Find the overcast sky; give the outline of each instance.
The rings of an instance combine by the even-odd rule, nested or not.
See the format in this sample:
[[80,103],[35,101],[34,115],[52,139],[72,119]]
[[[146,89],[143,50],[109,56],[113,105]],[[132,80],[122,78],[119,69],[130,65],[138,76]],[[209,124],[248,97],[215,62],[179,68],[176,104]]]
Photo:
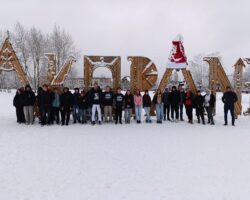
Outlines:
[[[250,57],[250,0],[244,0],[231,1],[227,0],[157,0],[48,0],[0,0],[1,5],[0,20],[0,30],[12,29],[17,20],[26,27],[30,27],[35,26],[47,32],[51,31],[55,24],[59,25],[72,35],[78,47],[81,51],[82,55],[118,55],[122,56],[122,74],[129,74],[129,64],[126,60],[126,56],[137,55],[148,57],[154,61],[159,71],[162,72],[166,65],[171,47],[171,41],[179,32],[184,38],[184,45],[188,59],[192,59],[193,56],[200,53],[205,53],[220,52],[225,65],[229,70],[239,57]],[[83,63],[82,57],[80,63]]]

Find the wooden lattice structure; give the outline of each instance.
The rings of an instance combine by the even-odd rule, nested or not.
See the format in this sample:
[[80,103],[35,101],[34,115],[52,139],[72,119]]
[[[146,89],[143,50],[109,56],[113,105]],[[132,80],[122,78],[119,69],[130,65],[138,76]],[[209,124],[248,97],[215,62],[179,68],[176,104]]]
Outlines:
[[113,83],[113,89],[115,90],[120,87],[121,87],[121,57],[119,56],[84,56],[84,85],[86,89],[89,89],[91,86],[92,82],[93,74],[96,69],[100,67],[104,67],[110,70],[112,75]]
[[[229,86],[232,90],[234,89],[231,84],[226,74],[218,57],[205,57],[203,60],[207,62],[209,65],[209,88],[214,95],[216,96],[216,89],[217,83],[220,83],[222,91],[223,92],[225,92],[227,87]],[[241,102],[241,89],[240,91],[238,87],[238,94],[237,94],[239,99],[235,104],[235,114],[237,115],[241,115],[242,111]],[[241,67],[243,70],[242,60],[238,60],[236,64],[235,65],[235,70],[238,71],[239,71]],[[240,82],[242,82],[242,75],[242,71],[241,70],[239,77],[240,79],[237,81],[236,86]],[[241,88],[242,84],[242,83],[240,85]]]
[[[183,75],[188,87],[194,94],[197,94],[197,90],[196,86],[194,82],[190,71],[186,69],[181,69]],[[167,68],[165,71],[165,72],[158,87],[158,89],[162,91],[163,93],[169,81],[171,74],[172,76],[173,69],[171,68]]]
[[53,87],[57,87],[62,86],[71,69],[72,64],[76,61],[75,57],[71,56],[70,55],[58,73],[53,79],[51,83],[52,88]]
[[56,75],[56,55],[53,53],[46,53],[45,55],[48,60],[48,65],[47,76],[47,80],[48,84],[52,84],[51,83]]
[[15,71],[19,79],[22,86],[29,84],[29,82],[27,76],[27,75],[24,70],[22,65],[19,60],[13,48],[11,43],[10,42],[8,37],[3,44],[3,45],[0,51],[0,75],[2,71],[8,71],[6,72]]
[[149,58],[143,57],[133,57],[131,56],[127,59],[131,62],[130,71],[130,88],[132,93],[133,93],[138,89],[141,91],[150,90],[155,84],[156,83],[158,74],[157,69],[155,65]]

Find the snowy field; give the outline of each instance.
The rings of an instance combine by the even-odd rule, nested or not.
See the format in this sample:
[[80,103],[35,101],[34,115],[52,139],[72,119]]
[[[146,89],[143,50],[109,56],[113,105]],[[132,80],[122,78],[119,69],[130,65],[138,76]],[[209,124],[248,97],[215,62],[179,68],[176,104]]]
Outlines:
[[[33,126],[20,125],[16,123],[14,107],[11,106],[14,93],[0,93],[0,200],[143,200],[250,200],[250,117],[240,117],[236,122],[236,127],[229,126],[224,127],[222,107],[220,100],[221,94],[217,95],[217,114],[215,118],[216,126],[195,124],[191,125],[186,122],[173,123],[169,122],[162,123],[121,125],[105,124],[101,126],[80,125],[41,127],[37,124]],[[250,95],[243,95],[244,111],[249,105]]]

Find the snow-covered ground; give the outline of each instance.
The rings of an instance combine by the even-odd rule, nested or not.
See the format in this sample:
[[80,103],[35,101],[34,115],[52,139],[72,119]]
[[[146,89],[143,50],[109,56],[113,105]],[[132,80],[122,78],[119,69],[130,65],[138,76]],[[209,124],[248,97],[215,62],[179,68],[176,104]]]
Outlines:
[[[191,125],[186,122],[175,123],[167,122],[160,124],[141,124],[121,125],[105,124],[101,126],[80,125],[41,127],[37,124],[33,126],[29,126],[16,124],[15,111],[12,105],[13,93],[0,93],[0,200],[125,200],[248,200],[250,196],[250,118],[241,116],[236,122],[236,126],[223,127],[222,105],[218,94],[217,114],[215,118],[215,126],[195,124]],[[249,104],[249,95],[243,95],[244,111]]]

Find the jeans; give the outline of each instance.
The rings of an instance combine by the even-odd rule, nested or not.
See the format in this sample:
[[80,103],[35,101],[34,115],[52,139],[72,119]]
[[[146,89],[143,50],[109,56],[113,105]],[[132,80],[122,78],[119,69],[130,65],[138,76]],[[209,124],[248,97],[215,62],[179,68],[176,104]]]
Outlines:
[[214,123],[213,117],[213,113],[211,112],[213,112],[213,108],[211,107],[205,107],[205,109],[207,113],[208,119],[208,123]]
[[228,122],[227,115],[228,115],[228,111],[230,111],[231,116],[232,120],[232,125],[234,125],[235,121],[234,105],[225,105],[224,108],[224,116],[225,124],[229,123]]
[[26,124],[33,124],[34,120],[34,107],[32,106],[24,106],[23,108],[25,119]]
[[130,123],[131,116],[132,112],[132,109],[130,108],[125,108],[125,109],[124,113],[125,123]]
[[161,104],[156,104],[156,113],[157,121],[162,121],[163,117],[163,103],[159,103]]
[[81,122],[86,122],[86,109],[80,109],[79,112],[79,118]]
[[136,118],[137,121],[141,121],[141,118],[142,106],[135,106],[135,110]]
[[151,120],[150,117],[150,107],[144,107],[144,109],[146,116],[146,121],[150,121]]
[[80,120],[79,111],[79,106],[77,105],[73,105],[73,117],[74,121],[78,120],[79,121]]
[[165,104],[164,107],[164,121],[166,118],[166,116],[169,121],[170,117],[170,104]]
[[92,107],[92,122],[95,122],[96,120],[95,115],[96,117],[96,110],[98,114],[98,121],[101,121],[101,109],[99,104],[93,104]]

